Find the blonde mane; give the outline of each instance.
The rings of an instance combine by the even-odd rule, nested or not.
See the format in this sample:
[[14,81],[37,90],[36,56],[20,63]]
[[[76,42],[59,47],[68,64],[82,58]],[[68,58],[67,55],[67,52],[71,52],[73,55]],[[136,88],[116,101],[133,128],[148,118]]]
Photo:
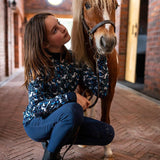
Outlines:
[[[72,37],[71,40],[73,55],[75,57],[76,61],[85,63],[89,64],[88,60],[85,46],[85,42],[83,30],[83,27],[81,19],[83,0],[73,0],[72,4],[73,18],[73,24],[71,36]],[[113,5],[113,0],[88,0],[88,2],[93,6],[97,5],[96,6],[100,5],[100,7],[106,9],[106,5],[109,11]]]

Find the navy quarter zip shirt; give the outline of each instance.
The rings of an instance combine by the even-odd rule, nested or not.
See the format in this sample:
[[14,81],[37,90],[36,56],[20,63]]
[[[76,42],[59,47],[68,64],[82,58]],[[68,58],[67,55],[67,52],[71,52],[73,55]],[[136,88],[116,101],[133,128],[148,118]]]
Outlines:
[[[92,70],[91,68],[86,65],[85,64],[81,66],[77,65],[74,61],[70,63],[69,64],[65,58],[65,52],[62,56],[62,60],[60,60],[60,53],[48,53],[53,56],[52,57],[52,62],[54,66],[54,78],[49,81],[46,81],[46,77],[44,76],[43,71],[35,80],[31,80],[28,86],[28,93],[29,103],[26,109],[23,113],[23,124],[25,125],[30,122],[33,118],[38,117],[42,117],[44,118],[57,109],[63,105],[70,102],[76,102],[77,100],[75,92],[74,92],[76,88],[80,81],[89,89],[96,95],[97,95],[98,89],[98,79],[96,75]],[[98,59],[99,81],[99,96],[102,97],[106,96],[107,94],[108,89],[109,85],[109,76],[106,57],[102,56]]]

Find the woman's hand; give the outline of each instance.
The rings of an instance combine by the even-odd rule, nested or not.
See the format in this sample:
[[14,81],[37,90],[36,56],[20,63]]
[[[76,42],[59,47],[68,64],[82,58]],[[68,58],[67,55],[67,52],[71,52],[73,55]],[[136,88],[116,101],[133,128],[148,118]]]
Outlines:
[[85,110],[89,107],[90,103],[87,99],[88,98],[86,98],[82,96],[78,93],[76,93],[77,99],[77,103],[81,105],[83,109],[84,110]]

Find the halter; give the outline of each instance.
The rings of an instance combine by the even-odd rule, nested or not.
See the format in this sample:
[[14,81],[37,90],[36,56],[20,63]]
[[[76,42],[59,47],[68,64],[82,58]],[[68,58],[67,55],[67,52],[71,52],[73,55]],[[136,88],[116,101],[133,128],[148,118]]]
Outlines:
[[[113,26],[114,30],[115,33],[116,29],[116,28],[114,23],[110,20],[106,20],[102,21],[94,26],[92,29],[89,28],[84,18],[84,10],[82,9],[81,19],[83,24],[83,26],[87,33],[89,37],[89,43],[91,48],[93,49],[92,44],[93,46],[93,42],[94,34],[98,28],[104,25],[105,24],[111,24]],[[99,55],[96,50],[96,53],[94,49],[95,55],[94,53],[94,58],[96,62],[96,72],[98,80],[98,90],[97,97],[95,101],[92,105],[89,106],[89,108],[91,108],[97,103],[99,96],[99,74],[97,60],[99,56]],[[91,98],[88,100],[91,100],[92,96]]]
[[94,34],[98,28],[104,25],[105,24],[111,24],[113,26],[114,30],[115,33],[116,29],[116,28],[114,23],[110,20],[106,20],[102,21],[94,26],[92,29],[89,28],[84,18],[84,10],[82,9],[81,19],[84,27],[89,37],[89,42],[91,47],[93,44],[93,40]]

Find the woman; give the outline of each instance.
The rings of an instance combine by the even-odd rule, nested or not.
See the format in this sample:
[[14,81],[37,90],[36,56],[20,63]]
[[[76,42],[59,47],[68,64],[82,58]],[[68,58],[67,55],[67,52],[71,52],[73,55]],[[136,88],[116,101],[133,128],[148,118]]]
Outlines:
[[[75,92],[76,87],[81,82],[96,95],[98,88],[98,81],[96,76],[87,65],[78,65],[75,63],[71,53],[63,45],[71,39],[66,28],[50,13],[41,13],[36,15],[30,20],[26,26],[24,39],[25,57],[25,85],[28,91],[29,103],[24,113],[23,125],[26,132],[30,138],[36,141],[41,142],[48,140],[49,144],[46,144],[46,148],[44,153],[43,160],[47,160],[51,159],[56,160],[61,159],[59,154],[60,150],[64,145],[68,144],[99,145],[104,145],[108,144],[113,140],[114,134],[114,130],[109,124],[89,118],[83,116],[83,111],[87,109],[90,103],[86,98]],[[98,60],[99,76],[99,93],[101,97],[106,96],[108,87],[108,71],[106,57],[100,56]]]

